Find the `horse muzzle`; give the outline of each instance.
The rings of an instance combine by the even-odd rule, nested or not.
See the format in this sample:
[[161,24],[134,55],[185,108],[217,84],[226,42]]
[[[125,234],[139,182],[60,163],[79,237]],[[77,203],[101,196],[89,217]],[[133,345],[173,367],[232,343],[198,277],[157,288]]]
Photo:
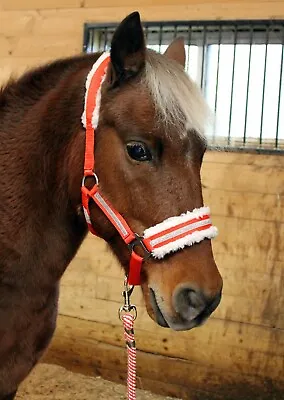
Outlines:
[[156,322],[163,327],[168,327],[176,331],[189,330],[195,327],[202,325],[217,307],[221,300],[221,291],[213,297],[206,296],[203,292],[189,285],[181,284],[174,291],[172,297],[172,305],[174,314],[167,312],[164,304],[164,300],[157,290],[150,288],[150,303],[153,310]]

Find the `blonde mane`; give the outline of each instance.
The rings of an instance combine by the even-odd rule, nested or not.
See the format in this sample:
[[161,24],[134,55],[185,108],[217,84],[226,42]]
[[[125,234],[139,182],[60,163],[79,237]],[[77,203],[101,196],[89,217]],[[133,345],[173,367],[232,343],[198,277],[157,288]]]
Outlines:
[[188,130],[194,130],[205,141],[204,134],[208,119],[209,113],[207,105],[198,87],[190,78],[181,66],[167,57],[152,50],[147,50],[145,72],[142,79],[142,83],[145,84],[150,92],[157,110],[159,121],[168,126],[173,125],[178,128],[181,135],[186,135]]

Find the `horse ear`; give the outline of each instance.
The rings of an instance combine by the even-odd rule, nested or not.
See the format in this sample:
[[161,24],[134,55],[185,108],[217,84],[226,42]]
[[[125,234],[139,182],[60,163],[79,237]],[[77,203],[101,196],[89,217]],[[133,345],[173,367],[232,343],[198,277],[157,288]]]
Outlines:
[[131,77],[136,75],[144,67],[145,61],[145,53],[146,49],[144,35],[141,23],[139,12],[134,12],[127,16],[120,24],[116,30],[112,39],[110,57],[111,55],[112,73],[111,80],[113,84],[119,85]]
[[186,56],[185,49],[184,38],[177,38],[171,43],[167,49],[164,54],[169,58],[177,62],[184,68],[185,68]]

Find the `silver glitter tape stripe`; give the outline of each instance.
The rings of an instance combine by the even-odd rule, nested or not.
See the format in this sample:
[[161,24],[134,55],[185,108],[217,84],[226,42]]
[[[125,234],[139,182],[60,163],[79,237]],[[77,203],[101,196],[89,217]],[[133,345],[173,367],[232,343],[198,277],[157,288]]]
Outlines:
[[123,236],[127,236],[128,232],[127,231],[119,219],[113,211],[99,193],[97,191],[94,196],[97,200],[111,217],[115,222],[116,224]]
[[83,207],[83,210],[86,221],[88,224],[92,224],[91,223],[90,217],[85,207]]

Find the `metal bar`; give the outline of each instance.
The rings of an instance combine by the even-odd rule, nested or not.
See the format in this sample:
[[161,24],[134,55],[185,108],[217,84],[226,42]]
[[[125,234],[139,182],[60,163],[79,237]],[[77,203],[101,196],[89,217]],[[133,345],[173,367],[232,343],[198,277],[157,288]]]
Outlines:
[[203,39],[202,58],[201,75],[201,80],[200,85],[202,90],[204,91],[205,81],[204,83],[205,61],[206,44],[207,34],[207,26],[204,26],[203,33]]
[[177,36],[177,28],[178,24],[175,24],[174,27],[174,40]]
[[162,31],[163,27],[163,24],[160,24],[159,29],[159,53],[161,53],[162,37],[163,29]]
[[259,143],[260,147],[262,145],[263,127],[264,108],[264,100],[266,84],[266,79],[267,61],[267,52],[268,48],[269,32],[269,26],[267,26],[266,29],[266,33],[265,52],[264,68],[263,77],[263,81],[262,100],[261,118],[260,133],[259,139]]
[[98,42],[97,40],[98,51],[101,51],[101,44],[102,34],[102,30],[98,30]]
[[245,147],[246,141],[247,124],[248,112],[248,105],[249,93],[250,85],[251,67],[251,56],[252,52],[253,34],[253,28],[251,25],[250,32],[250,40],[249,57],[249,61],[247,79],[247,87],[246,96],[245,115],[245,121],[244,126],[243,143]]
[[88,28],[87,24],[84,25],[83,42],[83,52],[87,52],[88,49],[89,39],[91,29]]
[[106,51],[108,35],[108,29],[110,28],[106,27],[105,26],[104,35],[104,51]]
[[145,26],[144,31],[146,45],[147,45],[148,39],[149,30],[148,26]]
[[236,24],[234,27],[235,30],[234,35],[234,45],[233,60],[232,79],[231,89],[230,106],[229,122],[228,133],[228,145],[230,145],[231,137],[231,132],[232,114],[233,101],[234,87],[235,68],[236,50],[237,38],[238,28]]
[[283,71],[284,53],[284,25],[282,25],[282,42],[281,61],[280,67],[279,84],[279,91],[278,100],[277,119],[276,132],[275,141],[275,145],[276,149],[278,148],[279,136],[279,131],[280,111],[281,106],[282,88]]
[[93,29],[90,31],[89,40],[91,52],[94,52],[94,38],[95,32]]
[[188,25],[188,35],[187,39],[188,51],[188,57],[187,62],[186,69],[187,73],[189,69],[190,57],[190,52],[191,40],[192,30],[192,26],[190,25]]
[[218,45],[217,64],[216,83],[215,95],[214,110],[214,116],[215,114],[214,122],[214,126],[213,133],[212,142],[215,143],[216,133],[216,116],[218,100],[219,79],[219,75],[220,57],[220,50],[222,34],[222,27],[220,24],[219,29]]

